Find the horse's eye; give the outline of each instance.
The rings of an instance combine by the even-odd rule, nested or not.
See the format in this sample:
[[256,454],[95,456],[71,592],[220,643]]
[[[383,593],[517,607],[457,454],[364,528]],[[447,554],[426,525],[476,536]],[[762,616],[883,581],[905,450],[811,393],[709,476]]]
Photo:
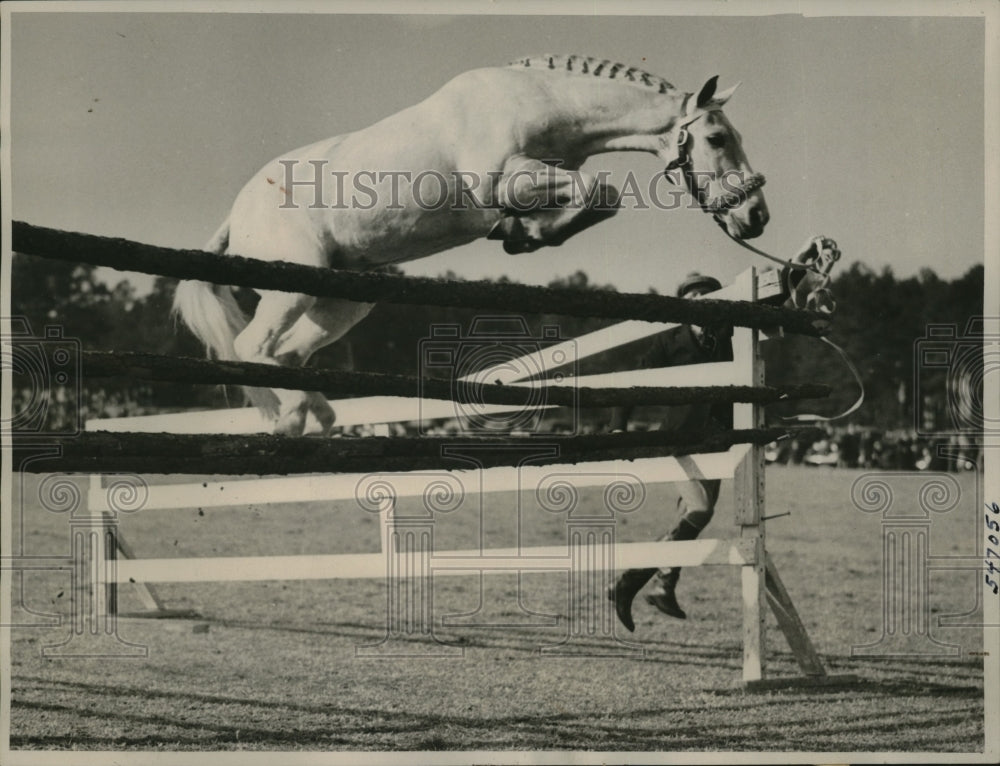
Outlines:
[[717,148],[721,148],[725,146],[727,139],[726,135],[721,133],[711,134],[706,136],[706,140],[710,146]]

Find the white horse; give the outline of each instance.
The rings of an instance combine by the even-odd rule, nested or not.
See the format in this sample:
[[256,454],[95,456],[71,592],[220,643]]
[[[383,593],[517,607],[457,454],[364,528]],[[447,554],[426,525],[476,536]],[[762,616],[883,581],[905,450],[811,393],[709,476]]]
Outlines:
[[[679,91],[663,79],[636,68],[588,57],[543,55],[522,59],[507,66],[477,69],[457,76],[425,100],[364,129],[331,138],[280,156],[263,167],[239,192],[228,219],[205,247],[208,251],[311,266],[359,270],[421,258],[484,237],[502,240],[508,253],[530,252],[543,245],[558,245],[577,232],[616,213],[620,192],[596,176],[578,169],[588,157],[602,152],[639,151],[657,155],[707,212],[736,239],[760,236],[769,218],[760,175],[753,172],[742,149],[740,136],[720,110],[736,87],[717,94],[715,76],[696,94]],[[173,305],[189,327],[217,357],[280,365],[303,365],[316,350],[338,339],[372,310],[372,304],[264,290],[250,321],[239,309],[229,288],[191,280],[179,284]],[[252,401],[276,418],[276,433],[300,435],[310,410],[327,433],[336,419],[324,397],[316,392],[250,390]]]

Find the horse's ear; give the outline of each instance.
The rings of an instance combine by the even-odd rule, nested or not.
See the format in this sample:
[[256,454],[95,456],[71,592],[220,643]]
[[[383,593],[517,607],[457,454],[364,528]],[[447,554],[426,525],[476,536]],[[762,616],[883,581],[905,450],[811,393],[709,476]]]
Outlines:
[[737,84],[726,90],[716,94],[712,99],[713,104],[722,107],[739,87],[742,83],[738,82]]
[[715,93],[717,85],[718,75],[715,75],[709,79],[702,88],[697,97],[696,102],[696,106],[699,108],[705,108],[712,99]]

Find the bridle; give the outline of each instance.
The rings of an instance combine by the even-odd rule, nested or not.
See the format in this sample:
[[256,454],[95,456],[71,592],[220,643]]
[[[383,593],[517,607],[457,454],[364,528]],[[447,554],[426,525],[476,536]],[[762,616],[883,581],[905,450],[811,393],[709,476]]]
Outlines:
[[[681,185],[670,175],[671,171],[679,170],[682,178],[688,179],[688,191],[699,205],[702,211],[717,217],[719,213],[737,208],[744,202],[749,194],[765,185],[766,179],[763,174],[754,172],[745,177],[740,177],[728,183],[726,192],[702,201],[689,175],[692,171],[690,154],[688,148],[691,138],[687,127],[710,112],[723,110],[720,106],[701,109],[690,115],[678,124],[676,138],[674,142],[676,155],[664,168],[664,175],[672,184]],[[721,229],[736,243],[760,256],[780,264],[791,270],[810,271],[822,277],[829,275],[809,264],[799,264],[769,254],[752,246],[730,234],[725,224],[716,218]]]
[[[681,185],[670,176],[672,170],[679,170],[682,177],[686,179],[688,190],[704,212],[714,214],[717,222],[730,239],[753,253],[785,266],[786,289],[789,295],[795,295],[792,274],[796,271],[808,271],[819,276],[819,284],[814,285],[810,297],[825,291],[831,278],[830,273],[840,253],[830,257],[817,248],[817,257],[808,263],[796,263],[788,259],[781,259],[752,246],[730,234],[725,224],[718,218],[718,214],[739,207],[751,192],[765,185],[765,177],[759,173],[752,173],[745,178],[737,178],[735,183],[727,184],[727,192],[702,201],[691,177],[691,159],[688,147],[691,138],[687,127],[711,111],[721,111],[721,107],[710,106],[689,116],[678,125],[675,143],[676,155],[665,167],[664,175],[672,184]],[[826,422],[844,417],[856,411],[864,403],[865,393],[862,378],[844,350],[825,336],[819,339],[837,351],[849,369],[860,389],[860,397],[846,410],[833,418],[810,414],[802,414],[782,419],[803,422]]]
[[[764,186],[767,181],[762,173],[752,173],[748,176],[739,178],[727,186],[727,191],[703,202],[689,180],[688,191],[698,202],[703,211],[714,215],[740,206],[751,192]],[[687,178],[691,170],[691,159],[688,147],[691,138],[687,127],[710,112],[721,111],[721,107],[709,107],[690,115],[677,126],[677,135],[674,142],[676,155],[664,168],[664,174],[671,183],[678,183],[669,175],[672,170],[680,170],[683,177]]]

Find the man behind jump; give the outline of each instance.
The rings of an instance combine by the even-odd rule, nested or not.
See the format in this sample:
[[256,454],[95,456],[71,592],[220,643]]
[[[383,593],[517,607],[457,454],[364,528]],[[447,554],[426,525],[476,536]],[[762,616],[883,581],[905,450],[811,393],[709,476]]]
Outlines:
[[[690,325],[683,325],[655,335],[645,354],[638,360],[638,369],[656,368],[732,360],[732,327],[723,325],[707,328]],[[629,631],[636,629],[631,614],[632,602],[641,588],[655,576],[653,588],[646,596],[646,601],[668,616],[685,619],[686,614],[677,601],[675,592],[681,568],[675,567],[665,570],[653,568],[626,570],[609,589],[608,596],[614,603],[618,618]],[[659,540],[691,540],[696,538],[712,519],[722,480],[693,480],[677,483],[679,519],[676,525]],[[684,404],[670,407],[660,426],[661,430],[698,430],[705,436],[720,430],[732,428],[732,404]],[[720,281],[693,271],[678,286],[677,297],[692,298],[721,289]],[[626,431],[632,407],[621,407],[614,410],[611,423],[611,431]]]

